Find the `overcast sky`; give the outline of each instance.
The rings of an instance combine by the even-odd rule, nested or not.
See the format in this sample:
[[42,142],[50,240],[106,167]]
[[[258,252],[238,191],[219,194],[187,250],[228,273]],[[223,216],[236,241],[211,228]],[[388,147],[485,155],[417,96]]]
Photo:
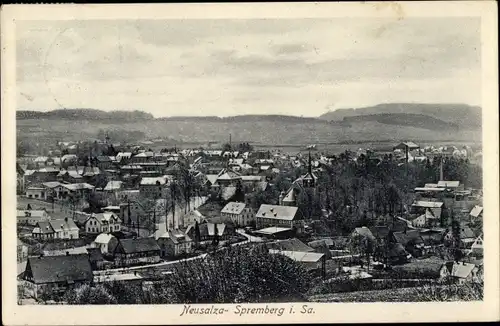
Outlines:
[[156,116],[193,115],[286,114],[301,116],[317,116],[331,109],[366,106],[391,102],[454,103],[480,105],[481,86],[480,47],[480,20],[459,18],[434,18],[393,20],[383,19],[336,18],[329,19],[231,20],[162,20],[23,22],[17,23],[17,109],[50,110],[60,108],[91,108],[107,110],[143,110]]

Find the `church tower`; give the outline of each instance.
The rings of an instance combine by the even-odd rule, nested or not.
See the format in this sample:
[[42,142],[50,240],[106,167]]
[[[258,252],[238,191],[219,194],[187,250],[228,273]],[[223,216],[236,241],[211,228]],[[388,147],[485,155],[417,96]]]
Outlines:
[[312,169],[312,163],[311,154],[309,150],[308,168],[308,172],[302,178],[303,187],[307,189],[315,188],[317,179],[317,177],[313,174]]
[[105,144],[108,145],[110,144],[110,138],[108,132],[106,132],[105,135]]

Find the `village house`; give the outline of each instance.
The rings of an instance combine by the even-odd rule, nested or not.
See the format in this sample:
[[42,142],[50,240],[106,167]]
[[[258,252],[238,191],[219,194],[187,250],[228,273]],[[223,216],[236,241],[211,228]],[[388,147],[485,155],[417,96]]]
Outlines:
[[287,239],[270,242],[265,244],[265,246],[269,249],[279,250],[283,251],[306,252],[314,252],[315,250],[311,246],[307,245],[298,239],[296,238],[290,238],[292,239]]
[[221,211],[221,216],[230,218],[233,223],[237,226],[246,226],[250,225],[253,220],[254,222],[254,214],[251,208],[244,203],[236,202],[229,202]]
[[63,184],[57,181],[52,181],[54,182],[48,182],[42,183],[42,187],[46,190],[45,191],[44,199],[47,200],[51,198],[58,200],[62,199],[65,188],[64,190]]
[[[460,245],[463,248],[470,249],[473,243],[475,242],[476,238],[473,231],[467,226],[461,226],[459,231]],[[444,239],[447,242],[452,242],[453,240],[453,232],[451,226],[446,232]]]
[[132,156],[132,153],[130,152],[121,152],[116,155],[116,160],[119,164],[123,165],[128,164]]
[[38,222],[32,232],[32,236],[37,239],[45,240],[54,239],[79,239],[79,229],[73,220],[69,218],[65,218],[63,219],[54,219],[47,221]]
[[414,227],[421,228],[430,228],[439,226],[441,221],[439,217],[434,216],[434,214],[430,209],[426,209],[424,214],[423,214],[411,221],[411,222]]
[[304,232],[304,225],[303,216],[298,207],[289,206],[285,206],[262,204],[259,209],[256,215],[256,224],[258,228],[262,228],[272,226],[289,228],[294,229],[299,233]]
[[275,254],[279,254],[287,257],[301,264],[307,271],[320,270],[325,262],[325,256],[323,253],[309,252],[288,251],[282,250],[278,250],[270,249],[268,253]]
[[400,277],[407,278],[427,278],[434,279],[443,280],[450,276],[450,272],[448,269],[444,260],[434,257],[429,258],[416,260],[403,265],[394,266],[393,271],[400,274]]
[[36,184],[40,183],[53,181],[57,181],[57,176],[60,172],[59,169],[51,166],[35,170],[31,172],[26,171],[25,175],[25,184]]
[[160,177],[145,177],[141,179],[139,187],[140,195],[146,198],[154,198],[152,199],[165,198],[168,184],[168,178],[164,176]]
[[46,210],[17,210],[17,223],[19,224],[30,225],[36,225],[38,222],[49,221],[51,218],[47,212]]
[[438,181],[437,187],[447,189],[456,191],[459,190],[463,190],[463,185],[461,185],[459,181],[448,181],[440,180],[442,181]]
[[114,250],[115,265],[118,267],[122,267],[143,264],[150,264],[157,263],[161,260],[160,258],[161,250],[154,238],[140,238],[136,239],[119,239],[117,245]]
[[92,270],[88,254],[80,254],[78,255],[48,256],[46,257],[29,257],[26,266],[24,273],[22,274],[23,284],[33,297],[37,298],[44,293],[56,293],[63,294],[67,289],[86,282],[92,282],[93,278]]
[[123,183],[124,182],[115,180],[110,180],[103,189],[103,193],[108,202],[111,202],[115,204],[121,200],[118,198],[118,194],[123,188]]
[[362,227],[356,227],[352,232],[350,236],[351,241],[353,241],[357,239],[358,238],[365,238],[375,243],[376,239],[375,237],[369,228],[365,226]]
[[182,220],[181,225],[186,225],[195,224],[196,222],[201,223],[205,222],[207,220],[206,219],[199,211],[195,209],[182,216],[181,219]]
[[96,159],[97,163],[97,167],[102,170],[110,169],[114,167],[114,163],[109,156],[97,156]]
[[19,239],[17,239],[17,262],[19,263],[25,261],[28,257],[28,246],[25,244]]
[[57,176],[57,180],[62,182],[71,183],[79,183],[83,181],[83,179],[82,175],[84,167],[79,167],[71,166],[66,170],[61,170]]
[[232,186],[236,186],[240,181],[241,183],[241,175],[234,171],[229,169],[223,169],[218,175],[215,184],[219,186],[225,186],[223,187]]
[[469,216],[470,218],[470,222],[473,222],[482,221],[483,215],[483,207],[478,205],[476,205],[470,212]]
[[479,282],[481,278],[479,271],[479,267],[473,264],[464,262],[447,262],[446,265],[450,274],[451,279],[459,284]]
[[477,237],[471,247],[471,251],[469,252],[475,256],[483,257],[483,236],[481,235]]
[[[211,222],[199,223],[198,225],[200,232],[200,236],[199,241],[211,241],[217,236],[220,241],[227,240],[231,237],[235,235],[235,230],[234,226],[230,223],[225,223],[213,218]],[[187,227],[185,234],[190,238],[196,241],[195,224],[192,224]]]
[[158,237],[157,241],[159,246],[161,249],[161,257],[175,258],[184,255],[192,253],[192,247],[193,241],[190,237],[179,230],[170,230],[172,231],[167,231]]
[[25,196],[29,198],[40,199],[45,199],[45,188],[41,187],[31,186],[29,187],[27,187],[25,192]]
[[121,225],[122,221],[115,213],[109,212],[105,212],[103,213],[93,214],[89,217],[85,223],[85,229],[87,233],[106,233],[117,232],[121,230]]
[[82,176],[84,181],[90,184],[96,184],[99,180],[101,176],[101,172],[98,166],[86,166],[83,171]]
[[65,189],[62,197],[71,196],[79,198],[84,199],[88,198],[90,194],[94,191],[95,187],[87,183],[74,183],[72,184],[62,184],[63,188]]
[[106,265],[111,265],[111,262],[109,262],[105,260],[101,251],[99,248],[86,248],[86,250],[89,256],[89,260],[91,265],[92,270],[95,270],[104,269]]
[[91,246],[94,248],[99,248],[102,254],[106,255],[111,254],[113,253],[115,248],[118,243],[118,239],[111,234],[107,233],[100,233],[95,239],[92,243]]
[[404,247],[407,252],[411,254],[415,257],[421,257],[424,253],[424,249],[425,245],[423,240],[418,230],[408,230],[403,232],[393,232],[393,236],[396,243],[400,243]]
[[[442,225],[443,211],[445,207],[443,202],[437,201],[430,201],[418,200],[413,203],[410,210],[412,214],[416,214],[419,216],[426,214],[427,210],[431,213],[426,215],[426,218],[430,218],[431,216],[439,221],[440,225]],[[431,223],[437,223],[436,221]]]

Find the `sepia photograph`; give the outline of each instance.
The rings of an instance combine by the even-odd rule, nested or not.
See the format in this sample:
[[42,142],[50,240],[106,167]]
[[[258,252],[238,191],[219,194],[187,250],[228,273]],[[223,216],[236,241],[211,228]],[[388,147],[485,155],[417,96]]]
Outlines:
[[[498,153],[498,133],[485,137],[486,109],[484,64],[484,27],[481,15],[408,15],[402,5],[373,4],[367,15],[335,15],[330,4],[330,15],[277,17],[199,16],[140,17],[77,16],[51,19],[37,15],[15,21],[15,32],[10,33],[11,60],[12,82],[16,84],[9,88],[13,152],[1,152],[15,159],[16,181],[8,189],[2,182],[2,194],[10,192],[8,223],[2,218],[2,232],[15,236],[17,257],[2,261],[17,271],[4,282],[15,283],[16,307],[44,306],[55,310],[84,305],[117,306],[176,305],[176,317],[216,318],[224,314],[238,317],[315,315],[317,303],[485,303],[486,269],[498,267],[498,230],[485,233],[484,223],[498,219],[497,199],[485,204],[487,193],[498,192],[498,165],[486,163],[486,145]],[[485,253],[487,237],[492,237],[490,256]],[[490,119],[498,120],[498,112],[490,111]]]

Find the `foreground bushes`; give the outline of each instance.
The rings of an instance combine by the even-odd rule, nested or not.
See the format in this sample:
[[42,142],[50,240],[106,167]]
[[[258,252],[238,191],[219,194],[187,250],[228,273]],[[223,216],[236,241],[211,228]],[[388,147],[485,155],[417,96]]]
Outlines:
[[251,250],[240,247],[232,247],[209,256],[204,260],[182,262],[176,265],[175,273],[156,282],[146,287],[139,285],[125,284],[116,282],[92,287],[87,284],[65,294],[63,300],[71,304],[109,304],[113,303],[124,304],[140,303],[145,304],[192,303],[228,303],[251,302],[305,301],[303,295],[308,291],[310,284],[310,277],[303,267],[285,256],[266,253],[265,249]]

